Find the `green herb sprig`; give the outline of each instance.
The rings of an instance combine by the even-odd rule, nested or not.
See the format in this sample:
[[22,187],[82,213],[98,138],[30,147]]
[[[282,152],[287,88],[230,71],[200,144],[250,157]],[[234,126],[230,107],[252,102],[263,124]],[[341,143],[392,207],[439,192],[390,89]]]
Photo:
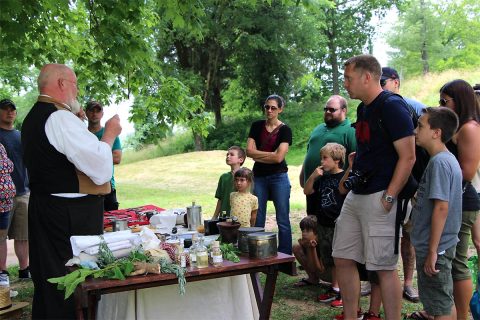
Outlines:
[[169,273],[174,274],[178,277],[179,291],[180,295],[184,295],[185,293],[185,287],[186,283],[185,272],[186,270],[178,265],[173,263],[169,263],[165,258],[161,258],[159,262],[161,267],[160,269],[161,273]]
[[223,258],[232,262],[236,263],[240,262],[240,259],[238,255],[240,254],[240,253],[239,249],[235,247],[232,243],[221,243],[220,247],[222,254]]

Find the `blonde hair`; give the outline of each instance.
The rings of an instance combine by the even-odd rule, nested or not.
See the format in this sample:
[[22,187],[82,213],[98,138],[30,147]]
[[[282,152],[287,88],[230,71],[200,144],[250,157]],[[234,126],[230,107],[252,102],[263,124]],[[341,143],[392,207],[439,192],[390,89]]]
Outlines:
[[327,143],[325,146],[320,149],[320,156],[325,155],[326,155],[330,156],[333,160],[338,161],[339,168],[343,168],[345,161],[346,151],[345,147],[337,143]]

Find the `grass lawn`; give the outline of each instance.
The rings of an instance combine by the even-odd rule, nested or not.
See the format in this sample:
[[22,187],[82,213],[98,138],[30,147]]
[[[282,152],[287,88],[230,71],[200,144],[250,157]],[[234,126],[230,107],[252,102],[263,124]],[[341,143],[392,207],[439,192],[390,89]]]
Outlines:
[[[225,163],[226,150],[189,153],[159,158],[116,166],[115,171],[115,176],[117,183],[117,194],[121,208],[133,207],[146,204],[152,204],[165,208],[175,208],[188,206],[193,201],[202,206],[203,218],[210,218],[213,213],[216,203],[214,196],[218,178],[223,173],[229,171],[229,167]],[[303,271],[299,271],[299,276],[293,277],[280,273],[277,283],[271,318],[288,320],[297,319],[331,319],[342,309],[334,309],[315,301],[316,296],[324,290],[318,286],[296,288],[292,285],[306,275]],[[300,165],[289,165],[289,174],[292,186],[291,199],[291,220],[295,242],[300,234],[298,223],[305,214],[304,196],[298,182],[298,177],[300,170]],[[31,282],[17,281],[18,267],[10,267],[11,279],[11,287],[20,292],[15,301],[31,301],[33,291]],[[276,228],[273,206],[270,202],[267,219],[267,229],[274,230]],[[411,304],[404,300],[402,313],[409,313],[421,309],[421,304]],[[361,301],[364,310],[368,309],[368,297],[363,297]],[[24,312],[22,319],[30,319],[30,308]],[[244,166],[252,167],[253,163],[248,158]]]

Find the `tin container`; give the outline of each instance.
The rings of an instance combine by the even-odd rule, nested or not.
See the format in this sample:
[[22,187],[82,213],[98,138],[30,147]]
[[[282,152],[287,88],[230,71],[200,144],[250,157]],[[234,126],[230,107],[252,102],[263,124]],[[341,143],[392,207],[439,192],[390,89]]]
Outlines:
[[128,228],[128,220],[126,219],[115,219],[112,223],[112,228],[114,232],[119,231],[127,230]]
[[188,230],[191,231],[197,231],[197,227],[203,224],[202,219],[201,206],[195,205],[195,202],[192,202],[192,206],[188,206],[187,209],[187,218]]
[[247,253],[249,252],[248,243],[248,234],[260,232],[264,232],[265,230],[264,228],[260,227],[241,227],[240,229],[239,227],[238,246],[239,250],[243,253]]
[[248,234],[248,241],[249,257],[253,259],[263,259],[277,256],[277,237],[276,233],[272,232],[257,232]]

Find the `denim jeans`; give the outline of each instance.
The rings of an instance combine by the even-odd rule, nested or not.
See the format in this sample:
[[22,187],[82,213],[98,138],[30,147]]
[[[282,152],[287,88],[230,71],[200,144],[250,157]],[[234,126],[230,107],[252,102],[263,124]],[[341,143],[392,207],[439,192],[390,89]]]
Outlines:
[[279,241],[278,251],[283,253],[292,254],[292,238],[291,227],[289,218],[290,204],[289,200],[290,198],[291,185],[287,173],[279,173],[266,176],[258,176],[254,177],[254,194],[257,196],[259,208],[258,207],[256,222],[255,226],[260,227],[265,227],[267,203],[269,199],[273,201],[275,207]]

